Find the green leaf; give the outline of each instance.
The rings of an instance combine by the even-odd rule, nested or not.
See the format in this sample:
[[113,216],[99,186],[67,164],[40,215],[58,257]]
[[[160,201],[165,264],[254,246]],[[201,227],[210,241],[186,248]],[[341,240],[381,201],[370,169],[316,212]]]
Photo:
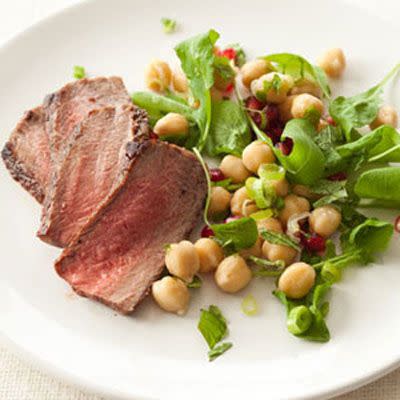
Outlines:
[[164,32],[168,34],[175,32],[177,23],[176,22],[175,20],[168,18],[161,18],[161,23],[163,27]]
[[230,342],[227,342],[223,343],[208,351],[209,362],[213,361],[224,353],[232,347],[234,345]]
[[76,79],[82,79],[86,77],[86,75],[85,68],[82,66],[75,65],[73,69],[73,77]]
[[265,229],[261,229],[261,237],[270,243],[273,244],[283,245],[292,248],[299,252],[301,249],[300,245],[294,240],[285,234],[279,232],[269,231]]
[[251,141],[251,135],[248,122],[243,110],[238,104],[230,100],[223,100],[218,102],[213,103],[211,125],[205,148],[207,153],[211,156],[230,154],[240,157],[244,149]]
[[400,207],[400,167],[384,167],[386,168],[371,169],[364,172],[358,177],[354,187],[354,193],[361,198],[384,200],[388,200],[397,203],[399,209]]
[[288,53],[279,53],[266,56],[262,58],[272,63],[278,72],[290,75],[296,80],[305,78],[319,86],[326,97],[330,98],[330,90],[326,76],[322,69],[311,64],[305,59],[299,55]]
[[206,341],[210,349],[213,349],[217,343],[223,339],[228,333],[227,323],[220,310],[217,306],[212,305],[207,309],[201,309],[200,319],[198,324],[198,328]]
[[275,277],[280,275],[285,269],[285,265],[284,261],[280,260],[275,261],[271,261],[261,258],[254,256],[249,256],[249,260],[261,268],[252,269],[253,276],[264,277]]
[[203,281],[202,280],[199,276],[195,275],[192,281],[193,282],[188,283],[187,286],[189,288],[201,288],[202,286]]
[[224,244],[228,243],[232,245],[236,251],[246,248],[252,247],[257,240],[258,236],[258,231],[256,222],[251,218],[242,218],[223,224],[215,224],[211,225],[211,228],[214,232],[216,238]]
[[211,184],[213,187],[217,186],[222,187],[226,189],[231,192],[235,191],[244,186],[243,185],[242,183],[232,183],[232,179],[230,178],[225,179],[220,181],[212,181]]
[[215,71],[224,82],[228,82],[232,80],[235,76],[235,72],[233,68],[232,67],[230,60],[226,57],[222,56],[215,56],[214,63],[214,65]]
[[322,152],[318,146],[313,140],[316,135],[316,131],[314,127],[309,121],[302,119],[291,119],[286,125],[282,136],[282,140],[288,138],[292,139],[294,144],[291,153],[286,156],[278,150],[276,152],[277,157],[283,166],[290,175],[291,180],[297,183],[308,185],[312,185],[320,179],[324,171],[325,158]]
[[383,86],[399,71],[400,64],[394,67],[390,72],[382,81],[365,92],[347,98],[343,96],[338,97],[329,105],[329,112],[335,122],[341,126],[346,136],[348,142],[352,141],[351,132],[353,128],[362,127],[371,123],[376,117],[382,101]]
[[200,129],[201,134],[197,146],[201,152],[206,142],[211,122],[211,99],[210,90],[214,83],[214,45],[219,38],[219,34],[215,30],[211,30],[205,34],[198,35],[182,42],[175,47],[176,53],[181,62],[181,66],[188,80],[190,89],[194,99],[199,101],[200,105],[196,112],[196,119]]

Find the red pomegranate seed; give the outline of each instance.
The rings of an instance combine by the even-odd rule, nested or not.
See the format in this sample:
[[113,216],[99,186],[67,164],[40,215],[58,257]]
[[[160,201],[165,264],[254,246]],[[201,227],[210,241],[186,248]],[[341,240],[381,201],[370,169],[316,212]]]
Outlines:
[[327,177],[328,180],[333,181],[342,181],[347,179],[347,174],[344,172],[339,172],[334,174],[333,174]]
[[313,235],[307,238],[303,235],[302,242],[307,251],[313,253],[317,253],[324,252],[326,247],[326,243],[324,238],[316,234],[313,234]]
[[290,154],[293,148],[293,141],[291,138],[287,138],[282,142],[280,142],[275,145],[277,146],[282,153],[282,154],[286,156]]
[[334,120],[331,116],[328,116],[326,119],[326,121],[329,125],[334,126],[336,126],[336,122]]
[[236,58],[236,51],[232,48],[227,48],[221,52],[221,55],[228,58],[228,59],[233,60]]
[[159,139],[158,135],[156,134],[152,131],[151,130],[149,135],[150,139],[157,139],[155,140]]
[[250,109],[251,110],[261,110],[264,108],[264,104],[255,97],[254,96],[250,96],[245,100],[246,108]]
[[202,230],[201,233],[201,237],[206,238],[214,236],[214,233],[212,229],[207,225],[205,225]]
[[209,170],[210,176],[211,181],[216,182],[221,181],[225,179],[225,177],[221,170],[218,168],[212,168]]
[[278,107],[275,105],[267,105],[265,108],[266,117],[269,125],[273,125],[277,123],[279,120],[280,119]]
[[400,233],[400,216],[398,216],[395,220],[394,224],[394,228],[396,232]]
[[224,223],[227,223],[232,222],[241,218],[238,216],[231,216],[227,218],[224,221]]
[[234,89],[234,84],[232,83],[230,83],[226,88],[224,92],[223,93],[223,97],[230,96],[232,93]]

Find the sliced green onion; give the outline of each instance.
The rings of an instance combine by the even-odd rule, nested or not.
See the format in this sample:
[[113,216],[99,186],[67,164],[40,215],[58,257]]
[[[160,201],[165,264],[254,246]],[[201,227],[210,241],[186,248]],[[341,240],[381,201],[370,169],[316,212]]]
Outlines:
[[287,320],[287,328],[290,333],[297,335],[304,333],[310,326],[312,322],[312,315],[309,309],[306,306],[302,305],[293,308],[289,313]]
[[257,207],[263,209],[271,207],[272,203],[276,196],[275,191],[267,190],[262,180],[254,177],[251,177],[246,180],[245,186],[247,190],[247,193],[250,198],[256,202]]
[[252,295],[247,295],[243,300],[241,304],[241,309],[244,314],[248,316],[252,316],[257,314],[258,312],[258,307],[257,303],[255,299]]
[[333,282],[331,283],[338,282],[341,278],[341,272],[338,268],[328,261],[329,262],[325,262],[323,266],[321,271],[321,275],[324,280],[328,282]]
[[262,164],[258,169],[257,175],[261,178],[267,180],[280,180],[285,178],[285,170],[283,167],[276,164]]

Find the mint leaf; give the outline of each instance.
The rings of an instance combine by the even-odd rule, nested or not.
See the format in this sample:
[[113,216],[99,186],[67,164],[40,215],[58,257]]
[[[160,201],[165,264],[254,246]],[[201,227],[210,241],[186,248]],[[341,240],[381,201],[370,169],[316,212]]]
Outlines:
[[223,339],[227,335],[228,331],[226,321],[218,307],[214,305],[211,305],[208,310],[204,309],[201,309],[200,319],[198,324],[198,328],[206,341],[210,349],[213,349],[217,343]]
[[281,260],[274,261],[270,261],[265,259],[253,256],[249,256],[249,260],[256,264],[259,268],[252,270],[253,276],[262,277],[273,277],[278,276],[284,271],[285,267],[285,263]]
[[274,244],[282,245],[293,248],[297,251],[300,251],[301,249],[300,245],[294,240],[288,236],[282,233],[271,231],[265,230],[267,229],[262,229],[261,231],[261,235],[263,239],[267,240],[269,243]]

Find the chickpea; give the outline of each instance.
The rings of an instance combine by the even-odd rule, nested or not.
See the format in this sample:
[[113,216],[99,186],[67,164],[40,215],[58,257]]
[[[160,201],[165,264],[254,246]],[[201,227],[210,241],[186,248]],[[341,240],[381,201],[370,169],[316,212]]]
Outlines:
[[215,273],[215,280],[218,286],[224,291],[228,293],[233,293],[237,292],[247,286],[253,276],[250,269],[243,258],[237,254],[234,254],[224,259],[219,265]]
[[338,228],[341,222],[341,214],[334,206],[325,206],[319,207],[313,210],[309,219],[310,226],[312,231],[325,238],[331,236]]
[[200,267],[199,272],[206,273],[215,270],[224,258],[224,253],[222,248],[217,242],[212,239],[208,238],[201,238],[195,242],[195,247],[196,251],[199,257],[200,263]]
[[273,187],[275,189],[276,195],[280,197],[284,197],[288,194],[289,190],[289,185],[288,181],[284,178],[282,179],[269,181],[269,185]]
[[284,206],[280,213],[279,218],[282,223],[286,225],[290,217],[295,214],[306,212],[310,210],[310,206],[309,202],[306,198],[298,196],[293,194],[288,194],[284,199]]
[[262,59],[257,59],[248,62],[243,65],[241,69],[242,82],[245,87],[249,88],[252,81],[259,78],[267,73],[271,71],[270,65],[268,62]]
[[314,200],[319,198],[319,196],[312,192],[309,187],[299,184],[295,184],[292,188],[292,192],[297,195],[308,199]]
[[166,276],[160,280],[154,282],[152,286],[152,295],[156,302],[163,310],[180,315],[184,315],[187,310],[190,298],[190,294],[186,284],[179,279],[170,276]]
[[166,253],[165,259],[165,263],[168,270],[170,274],[182,279],[183,280],[188,283],[192,281],[194,276],[200,268],[200,260],[194,245],[190,241],[185,240],[175,244],[171,244],[169,248]]
[[257,226],[260,233],[262,229],[264,229],[268,231],[272,231],[282,233],[283,231],[282,225],[280,221],[276,218],[270,217],[271,218],[267,218],[257,221]]
[[294,98],[298,95],[290,95],[286,97],[286,98],[282,103],[278,104],[279,115],[281,120],[284,122],[286,122],[293,118],[293,116],[291,110]]
[[346,66],[346,62],[344,53],[342,49],[338,48],[332,48],[321,55],[317,60],[317,65],[324,70],[329,77],[336,78],[340,77],[343,73]]
[[145,82],[147,87],[151,90],[158,92],[162,92],[166,90],[170,86],[172,73],[168,63],[160,60],[153,60],[147,67],[145,71]]
[[279,279],[278,286],[279,290],[283,291],[289,298],[295,299],[299,299],[307,295],[313,286],[315,282],[316,274],[314,268],[307,264],[303,262],[298,262],[289,266],[282,274]]
[[254,201],[246,199],[243,204],[242,207],[242,213],[243,217],[248,217],[252,214],[258,211],[259,211],[259,209]]
[[208,211],[209,215],[213,216],[217,216],[217,217],[222,215],[228,211],[230,204],[231,199],[231,195],[229,191],[222,187],[217,186],[211,188],[211,195],[209,207]]
[[242,160],[245,167],[250,171],[257,174],[258,169],[261,164],[270,164],[275,162],[275,157],[273,152],[269,145],[261,141],[254,141],[247,146],[243,151],[242,156]]
[[232,155],[226,155],[222,160],[220,165],[220,169],[226,178],[231,178],[233,183],[241,183],[245,181],[251,174],[246,168],[240,158]]
[[311,111],[312,111],[318,114],[318,120],[323,112],[324,106],[321,100],[309,94],[305,93],[299,95],[294,98],[292,103],[291,112],[294,118],[303,118]]
[[261,257],[262,253],[262,240],[259,236],[257,239],[257,240],[253,246],[249,248],[245,249],[243,249],[239,252],[240,256],[246,259],[250,256]]
[[318,98],[322,98],[322,91],[320,87],[316,84],[312,82],[305,78],[303,78],[296,82],[294,87],[291,89],[290,93],[291,95],[295,95],[307,93],[314,96]]
[[154,127],[154,132],[159,136],[184,136],[188,134],[189,128],[189,124],[187,120],[183,115],[175,113],[169,113],[158,120]]
[[370,127],[372,130],[375,129],[380,126],[384,125],[388,125],[393,127],[396,128],[398,124],[398,115],[396,111],[393,107],[388,105],[383,105],[385,106],[380,107],[378,111],[378,113],[375,119],[371,122]]
[[187,93],[188,91],[188,82],[186,76],[183,72],[178,70],[177,72],[176,70],[172,76],[172,86],[175,91],[181,93]]
[[273,244],[265,240],[262,247],[262,253],[264,257],[273,262],[279,260],[284,261],[285,265],[289,265],[293,262],[297,255],[297,251],[294,249],[285,245]]
[[[294,83],[293,78],[289,75],[282,74],[275,72],[270,72],[253,81],[251,84],[251,93],[255,96],[260,100],[264,100],[268,102],[275,103],[280,103],[284,102],[290,89],[292,88]],[[276,85],[273,83],[276,82]]]
[[248,195],[247,190],[245,187],[243,187],[235,191],[231,199],[230,205],[231,209],[231,213],[235,216],[243,216],[243,210],[245,202],[246,201],[250,201],[250,199]]

